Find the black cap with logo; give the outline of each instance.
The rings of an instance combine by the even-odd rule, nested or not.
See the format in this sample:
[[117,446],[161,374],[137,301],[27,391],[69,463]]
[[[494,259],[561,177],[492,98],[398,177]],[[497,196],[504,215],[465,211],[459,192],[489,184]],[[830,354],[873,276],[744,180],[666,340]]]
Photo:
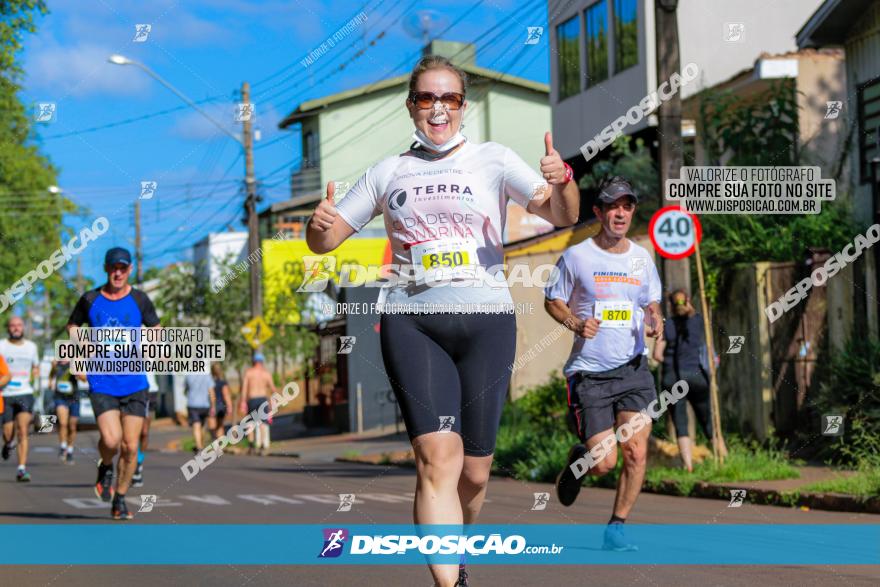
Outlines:
[[110,266],[121,263],[127,265],[131,265],[132,261],[130,253],[127,249],[120,247],[115,247],[110,249],[106,252],[104,264]]
[[598,201],[608,204],[612,203],[624,196],[630,196],[636,204],[639,200],[632,187],[627,181],[621,178],[612,180],[603,186],[598,196]]

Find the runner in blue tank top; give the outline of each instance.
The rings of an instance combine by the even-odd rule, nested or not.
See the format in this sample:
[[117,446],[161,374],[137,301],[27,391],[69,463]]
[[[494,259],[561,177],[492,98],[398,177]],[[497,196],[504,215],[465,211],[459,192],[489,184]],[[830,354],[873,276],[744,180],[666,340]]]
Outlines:
[[[100,433],[98,471],[95,494],[104,501],[112,501],[111,513],[114,519],[133,519],[126,507],[125,496],[135,469],[138,443],[147,409],[149,384],[145,374],[89,374],[90,397]],[[91,327],[154,327],[160,325],[153,303],[145,293],[130,286],[127,281],[131,273],[131,255],[125,248],[111,248],[106,254],[104,268],[108,276],[104,285],[82,295],[68,321],[68,331],[85,324]],[[117,465],[117,477],[115,490],[113,486],[113,459],[122,448]]]

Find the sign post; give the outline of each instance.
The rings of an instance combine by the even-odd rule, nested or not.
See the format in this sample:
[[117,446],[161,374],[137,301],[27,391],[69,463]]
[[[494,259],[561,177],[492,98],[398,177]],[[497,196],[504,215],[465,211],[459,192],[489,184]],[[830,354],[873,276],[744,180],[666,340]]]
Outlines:
[[656,251],[664,258],[676,260],[695,254],[700,299],[703,310],[702,317],[709,359],[710,400],[712,411],[713,433],[712,442],[714,459],[722,464],[726,453],[721,427],[720,409],[715,362],[715,353],[708,302],[706,296],[703,270],[699,244],[702,237],[702,230],[698,217],[684,211],[677,205],[663,207],[653,215],[649,224],[649,236]]

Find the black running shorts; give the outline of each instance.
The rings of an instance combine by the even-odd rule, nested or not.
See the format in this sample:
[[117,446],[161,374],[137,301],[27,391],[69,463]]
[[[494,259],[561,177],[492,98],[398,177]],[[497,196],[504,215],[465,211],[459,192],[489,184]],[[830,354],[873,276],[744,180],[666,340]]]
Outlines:
[[567,379],[568,391],[569,423],[583,443],[596,434],[613,428],[617,414],[623,411],[637,412],[647,407],[657,396],[653,377],[648,368],[647,359],[644,355],[640,355],[627,363],[611,370],[599,373],[578,372]]
[[202,423],[206,422],[209,416],[210,408],[188,407],[188,424],[191,426],[196,423]]
[[4,411],[2,415],[2,419],[3,423],[13,422],[19,413],[33,413],[35,399],[33,394],[23,394],[21,395],[4,397]]
[[516,328],[516,315],[503,313],[487,314],[438,313],[434,314],[382,314],[380,326],[381,347],[385,369],[403,416],[410,439],[432,432],[454,432],[462,437],[465,455],[484,456],[493,454],[503,405],[507,392],[515,354]]
[[147,410],[148,396],[147,390],[142,390],[123,396],[114,396],[97,392],[93,392],[89,395],[95,417],[99,417],[103,413],[112,410],[117,410],[123,415],[129,415],[142,417],[146,417]]

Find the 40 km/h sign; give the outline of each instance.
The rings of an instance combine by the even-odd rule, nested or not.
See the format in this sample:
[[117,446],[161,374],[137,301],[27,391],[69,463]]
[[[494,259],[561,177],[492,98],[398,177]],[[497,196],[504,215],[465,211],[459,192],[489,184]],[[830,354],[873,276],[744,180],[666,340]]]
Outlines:
[[649,235],[654,248],[662,257],[673,260],[687,257],[695,251],[695,243],[701,240],[702,232],[700,222],[695,215],[682,211],[679,205],[674,205],[659,209],[652,217],[649,224]]

